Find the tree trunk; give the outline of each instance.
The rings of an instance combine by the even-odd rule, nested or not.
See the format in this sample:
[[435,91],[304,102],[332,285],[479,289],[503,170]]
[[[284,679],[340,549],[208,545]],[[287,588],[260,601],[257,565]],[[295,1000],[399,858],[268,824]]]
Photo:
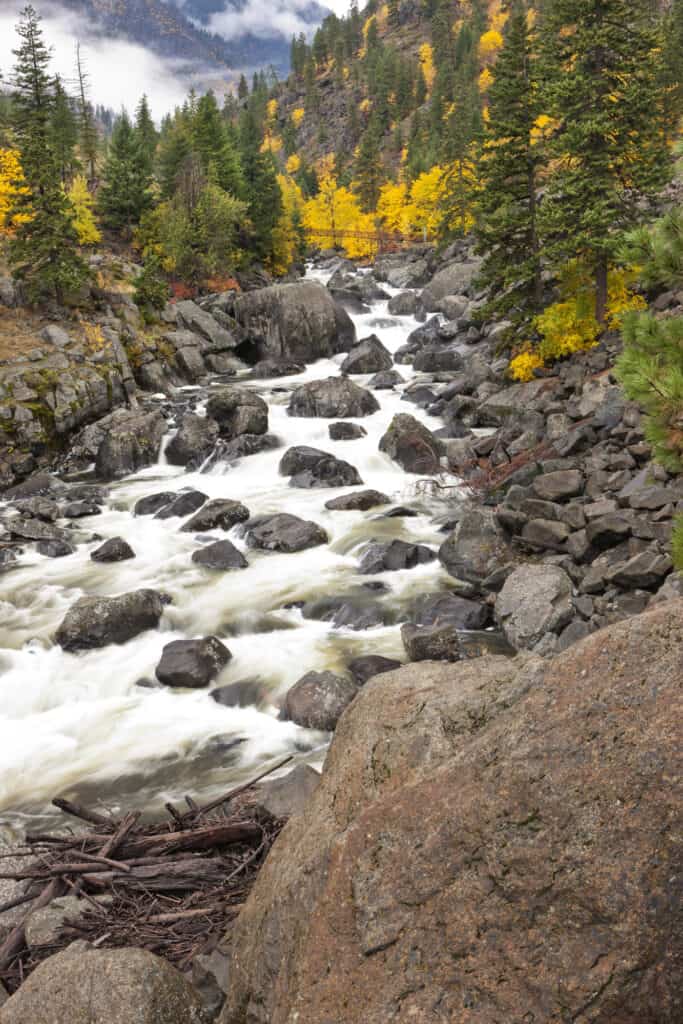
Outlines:
[[599,257],[596,265],[595,276],[596,293],[595,308],[595,314],[597,322],[601,327],[605,327],[607,309],[608,289],[608,266],[606,257]]

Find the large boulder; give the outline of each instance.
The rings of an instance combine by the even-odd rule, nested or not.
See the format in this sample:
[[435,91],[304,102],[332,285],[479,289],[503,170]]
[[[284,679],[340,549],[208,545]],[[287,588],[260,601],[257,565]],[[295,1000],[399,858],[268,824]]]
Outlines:
[[206,503],[181,529],[181,532],[202,533],[216,528],[228,531],[238,524],[246,522],[250,515],[249,511],[241,502],[228,499],[214,499]]
[[488,626],[491,615],[487,605],[467,599],[449,591],[438,591],[440,592],[422,594],[412,602],[409,615],[410,621],[418,626],[452,626],[459,630],[481,630]]
[[357,470],[349,463],[323,451],[305,446],[297,446],[288,450],[280,461],[279,469],[280,473],[291,478],[289,485],[300,488],[335,487],[361,485],[363,482]]
[[348,375],[355,374],[372,374],[392,369],[393,365],[392,356],[377,336],[374,334],[362,340],[353,347],[342,364],[341,369],[342,374]]
[[181,973],[164,960],[140,948],[97,949],[85,942],[79,940],[41,963],[2,1008],[0,1018],[3,1024],[204,1024],[201,1002],[198,994]]
[[150,588],[112,597],[82,597],[67,612],[56,633],[56,641],[64,650],[72,652],[104,647],[110,644],[123,644],[143,632],[157,627],[163,613],[164,602],[160,594]]
[[219,540],[206,545],[194,552],[192,556],[192,562],[204,568],[219,571],[227,571],[247,568],[248,562],[240,550],[228,540]]
[[453,665],[423,663],[371,679],[339,721],[320,783],[303,813],[281,833],[231,934],[230,991],[219,1024],[375,1024],[429,1020],[467,1024],[579,1021],[583,1024],[676,1024],[681,1018],[681,969],[674,938],[683,930],[680,845],[673,823],[680,818],[680,793],[671,781],[681,769],[676,706],[680,706],[683,656],[683,602],[676,601],[583,640],[550,663],[527,654],[512,660],[492,656]]
[[155,671],[156,677],[163,685],[181,688],[199,688],[207,686],[221,671],[231,658],[231,653],[217,637],[211,636],[197,639],[172,641],[164,647],[161,659]]
[[425,545],[408,543],[399,539],[387,542],[373,542],[363,552],[359,566],[359,573],[369,575],[389,571],[396,571],[413,568],[419,565],[429,563],[436,558],[435,552]]
[[436,312],[440,310],[441,300],[448,296],[455,295],[467,295],[471,289],[481,268],[481,259],[473,258],[465,262],[456,262],[437,272],[422,293],[421,298],[426,312]]
[[243,328],[260,359],[285,357],[300,362],[310,362],[346,351],[352,346],[356,339],[353,323],[344,309],[334,301],[325,287],[313,281],[301,281],[257,290],[239,296],[234,300],[233,312],[236,319]]
[[219,433],[218,424],[212,419],[188,413],[182,417],[177,432],[166,447],[166,458],[170,464],[196,469],[201,465],[214,449]]
[[213,315],[190,300],[183,300],[175,304],[175,309],[179,325],[193,335],[197,335],[209,343],[209,347],[215,351],[230,351],[235,349],[242,339],[241,332],[233,325],[235,329],[229,330],[222,326]]
[[260,396],[247,388],[231,386],[212,393],[207,404],[207,417],[217,422],[220,436],[225,439],[230,440],[242,435],[265,435],[268,430],[268,406]]
[[289,414],[294,417],[316,417],[334,419],[363,417],[377,412],[381,406],[373,394],[344,377],[331,377],[327,379],[307,383],[293,391],[289,405]]
[[358,688],[351,679],[327,671],[307,673],[287,692],[282,711],[282,718],[306,728],[327,731],[333,731],[341,715],[357,694]]
[[121,410],[108,417],[106,431],[96,453],[95,468],[97,477],[102,480],[112,480],[120,478],[154,464],[158,459],[164,434],[167,428],[166,421],[159,412],[146,413],[138,411]]
[[550,653],[555,649],[557,636],[571,620],[574,613],[572,581],[565,571],[557,565],[529,565],[519,566],[508,578],[496,600],[495,615],[509,643],[518,650],[536,650],[540,653]]
[[485,508],[474,508],[466,510],[455,530],[442,545],[439,551],[439,558],[446,571],[454,578],[469,584],[478,589],[496,589],[495,581],[501,571],[510,564],[514,557],[493,510]]
[[290,514],[283,513],[274,515],[257,517],[249,521],[246,528],[247,543],[250,547],[265,550],[292,553],[327,543],[328,538],[326,532],[314,522],[304,520]]
[[389,427],[380,440],[379,449],[400,465],[407,472],[419,475],[436,475],[441,471],[439,445],[437,439],[427,427],[414,417],[408,414],[397,414],[393,418]]

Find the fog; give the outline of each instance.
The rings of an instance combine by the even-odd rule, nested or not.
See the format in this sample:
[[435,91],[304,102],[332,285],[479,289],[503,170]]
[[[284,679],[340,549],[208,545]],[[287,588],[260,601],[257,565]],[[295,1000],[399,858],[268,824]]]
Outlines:
[[[247,0],[245,7],[240,12],[230,8],[211,16],[208,28],[227,39],[235,39],[248,32],[260,37],[269,37],[281,35],[289,39],[292,35],[301,33],[310,34],[311,24],[302,17],[302,13],[310,4],[310,0],[270,0],[269,4],[260,0]],[[339,15],[348,13],[351,0],[321,0],[321,5],[333,10]]]
[[[143,92],[148,95],[153,115],[157,120],[184,100],[188,87],[187,72],[193,70],[185,65],[158,57],[143,47],[126,41],[99,38],[73,13],[57,7],[47,7],[41,4],[38,9],[43,16],[42,26],[46,42],[53,47],[52,73],[59,73],[67,85],[73,87],[76,41],[81,42],[81,51],[90,79],[91,101],[118,110],[123,106],[132,112]],[[8,3],[4,0],[0,14],[0,67],[5,81],[9,78],[14,61],[12,49],[16,48],[18,40],[15,29],[24,0]]]

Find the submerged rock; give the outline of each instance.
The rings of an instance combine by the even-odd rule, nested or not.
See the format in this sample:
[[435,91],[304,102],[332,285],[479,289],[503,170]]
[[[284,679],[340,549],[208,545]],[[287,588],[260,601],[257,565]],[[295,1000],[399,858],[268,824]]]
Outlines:
[[392,672],[402,667],[402,663],[397,660],[378,655],[365,655],[353,659],[348,663],[348,668],[353,678],[358,686],[362,686],[375,676],[389,672]]
[[208,501],[208,496],[202,492],[194,490],[183,491],[176,494],[171,502],[163,506],[156,514],[155,518],[162,520],[173,518],[182,518],[198,511]]
[[135,516],[153,515],[175,500],[177,496],[177,492],[160,492],[145,497],[138,500],[135,505],[133,511]]
[[155,671],[156,677],[163,685],[181,688],[200,688],[206,686],[217,676],[232,657],[231,653],[219,639],[214,636],[209,636],[201,639],[173,641],[164,647],[161,659]]
[[64,650],[72,652],[103,647],[111,643],[122,644],[143,632],[157,627],[163,613],[163,600],[159,592],[149,589],[145,589],[113,597],[85,597],[80,599],[69,609],[56,633],[56,641]]
[[361,426],[357,424],[344,422],[331,423],[328,428],[330,439],[334,441],[356,440],[367,436],[367,431]]

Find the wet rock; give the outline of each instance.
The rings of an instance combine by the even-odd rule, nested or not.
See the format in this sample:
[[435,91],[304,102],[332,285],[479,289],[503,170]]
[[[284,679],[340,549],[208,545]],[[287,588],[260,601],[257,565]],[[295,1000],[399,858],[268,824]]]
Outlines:
[[419,475],[434,475],[440,473],[440,452],[438,440],[421,422],[408,414],[397,414],[393,418],[388,430],[379,441],[379,450],[385,453],[407,472]]
[[414,371],[429,373],[456,372],[463,368],[463,356],[457,348],[448,346],[440,346],[438,347],[426,347],[416,354],[413,364]]
[[279,470],[282,475],[290,476],[290,486],[301,488],[334,487],[362,485],[363,481],[355,468],[347,462],[323,451],[305,446],[298,446],[287,450],[280,463]]
[[143,632],[157,627],[163,613],[162,595],[150,588],[112,597],[84,597],[75,602],[67,612],[56,634],[56,641],[64,650],[72,652],[103,647],[111,643],[123,644]]
[[132,559],[136,557],[135,553],[129,544],[122,537],[116,537],[108,540],[90,554],[91,560],[102,563],[114,563]]
[[208,569],[226,571],[245,568],[249,565],[243,554],[228,539],[208,544],[194,552],[192,556],[192,563]]
[[286,694],[281,716],[286,721],[291,721],[305,728],[329,732],[334,730],[341,715],[357,694],[358,690],[353,680],[326,671],[324,672],[310,672],[303,676]]
[[566,572],[557,566],[547,565],[525,565],[519,567],[509,576],[496,600],[495,615],[508,641],[518,650],[540,650],[540,654],[548,645],[548,634],[555,638],[568,624],[574,613],[572,582]]
[[491,617],[491,612],[488,606],[446,591],[423,594],[412,603],[408,617],[412,623],[421,626],[450,625],[460,630],[480,630],[488,627]]
[[62,512],[64,517],[68,519],[80,519],[101,514],[101,508],[96,503],[89,501],[73,501],[64,506]]
[[389,370],[375,374],[368,383],[368,387],[374,390],[390,390],[404,383],[404,379],[397,370]]
[[374,334],[362,340],[352,348],[341,366],[341,373],[346,375],[359,374],[373,374],[393,369],[393,361],[392,356],[377,336]]
[[532,484],[532,488],[539,498],[553,502],[567,500],[583,493],[584,481],[583,474],[578,470],[566,470],[547,473],[536,477]]
[[160,492],[145,497],[137,501],[133,511],[135,516],[141,516],[152,515],[159,511],[174,501],[177,497],[177,492]]
[[59,518],[59,507],[56,501],[42,497],[36,497],[15,501],[14,506],[23,517],[35,518],[47,523],[53,522]]
[[390,500],[388,496],[374,490],[365,490],[345,495],[332,499],[325,503],[325,507],[330,510],[337,511],[366,511],[375,507],[388,504]]
[[327,543],[328,539],[326,532],[314,522],[303,520],[293,515],[283,513],[274,515],[254,518],[247,525],[247,542],[250,547],[287,553],[292,553]]
[[140,949],[95,949],[86,942],[78,941],[42,962],[2,1008],[2,1024],[136,1024],[202,1024],[201,1002],[198,995],[185,978],[166,961]]
[[296,283],[272,286],[238,296],[234,301],[233,314],[256,349],[260,358],[286,358],[305,363],[347,351],[355,341],[355,329],[349,316],[332,298],[325,287],[313,281],[304,281]]
[[262,682],[258,679],[247,679],[213,689],[209,695],[215,702],[225,707],[250,707],[263,705],[267,699],[267,692]]
[[402,667],[402,663],[397,660],[378,655],[366,655],[352,659],[348,665],[348,669],[358,686],[363,686],[374,676],[394,671]]
[[446,624],[440,624],[429,626],[420,626],[410,623],[406,623],[401,628],[401,637],[410,662],[433,661],[447,661],[454,662],[460,660],[461,654],[458,632],[454,626]]
[[37,543],[36,547],[36,551],[43,556],[51,558],[58,558],[65,557],[74,553],[75,547],[66,541],[60,540],[45,540]]
[[331,622],[334,628],[339,629],[345,628],[360,631],[373,628],[384,624],[384,614],[381,608],[368,598],[363,600],[354,595],[349,596],[327,597],[312,602],[308,602],[303,606],[302,613],[305,618]]
[[257,791],[258,804],[275,818],[289,818],[302,813],[317,788],[320,781],[320,774],[308,764],[300,764],[283,777],[270,780],[260,785]]
[[177,493],[174,497],[173,501],[163,507],[156,513],[155,518],[162,520],[173,518],[181,518],[196,512],[203,506],[208,499],[207,495],[202,492],[194,490],[188,490]]
[[217,422],[220,436],[229,441],[241,435],[262,435],[268,432],[268,408],[266,403],[260,396],[246,388],[234,386],[212,392],[207,403],[207,417]]
[[218,675],[231,658],[231,653],[215,635],[199,639],[173,641],[163,648],[161,660],[155,671],[156,678],[164,685],[180,688],[201,688],[206,686]]
[[414,316],[418,310],[420,303],[418,294],[414,291],[406,291],[392,297],[389,301],[388,306],[388,313],[395,316]]
[[241,502],[227,499],[215,499],[208,502],[185,524],[181,528],[181,532],[196,533],[206,532],[215,529],[230,530],[235,526],[248,520],[250,516],[249,510]]
[[396,571],[404,569],[411,569],[420,564],[425,564],[432,561],[436,558],[436,553],[425,545],[413,544],[400,540],[394,540],[390,542],[373,543],[363,552],[359,566],[359,573],[369,575],[389,571]]
[[327,379],[307,383],[296,389],[292,394],[288,409],[290,415],[296,417],[343,418],[358,418],[373,414],[379,410],[379,403],[371,393],[344,377],[331,377]]
[[32,475],[18,484],[13,485],[4,491],[3,496],[6,500],[26,499],[54,494],[58,494],[65,487],[57,477],[47,473],[40,472]]
[[267,359],[259,362],[253,367],[252,376],[256,379],[269,379],[297,375],[303,373],[305,369],[305,365],[286,359]]
[[215,451],[215,461],[233,462],[238,460],[264,451],[276,449],[281,446],[281,441],[275,436],[271,434],[256,435],[246,434],[228,441],[220,441]]
[[[461,1024],[572,1019],[598,1024],[654,1021],[673,1024],[680,1015],[680,970],[671,955],[671,938],[683,928],[681,903],[670,886],[680,854],[671,821],[679,815],[680,796],[669,780],[680,760],[679,737],[671,714],[681,679],[683,605],[679,601],[590,637],[549,663],[532,656],[407,666],[363,689],[338,725],[320,784],[301,817],[280,835],[231,934],[231,986],[220,1024],[284,1024],[298,1016],[302,1024],[441,1020]],[[304,929],[291,928],[291,921],[306,921]]]
[[328,430],[330,439],[335,441],[354,440],[367,436],[367,431],[361,426],[357,424],[344,422],[329,424]]
[[495,514],[490,508],[467,509],[453,533],[447,539],[439,550],[439,558],[446,571],[454,578],[473,585],[478,589],[488,589],[488,580],[514,559],[504,533],[497,521]]
[[6,527],[11,537],[19,540],[42,541],[68,541],[65,531],[51,524],[45,523],[35,519],[12,518],[6,521]]
[[167,425],[165,420],[159,412],[146,413],[138,411],[118,411],[109,416],[107,429],[96,453],[95,468],[97,477],[102,480],[114,480],[133,473],[157,462]]
[[218,424],[209,418],[187,413],[182,418],[177,432],[168,445],[165,452],[168,462],[172,465],[187,467],[198,468],[212,452],[218,438],[219,432]]

